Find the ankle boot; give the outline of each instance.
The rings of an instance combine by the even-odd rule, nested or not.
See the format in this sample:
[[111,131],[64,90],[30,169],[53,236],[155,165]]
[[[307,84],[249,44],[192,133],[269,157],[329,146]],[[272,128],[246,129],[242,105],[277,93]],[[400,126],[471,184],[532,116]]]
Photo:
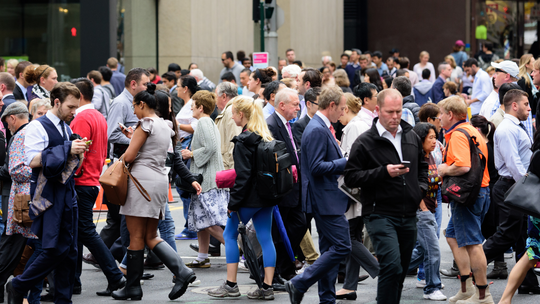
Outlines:
[[155,246],[152,251],[167,267],[176,277],[175,285],[169,294],[170,301],[176,299],[182,296],[185,292],[189,284],[196,280],[195,273],[190,268],[186,267],[179,255],[177,253],[169,244],[164,241],[162,241]]
[[455,261],[454,259],[453,264],[453,266],[449,269],[440,269],[440,273],[446,276],[453,277],[457,277],[459,274],[459,270]]
[[475,292],[474,295],[466,300],[463,300],[457,301],[457,304],[494,304],[494,302],[491,294],[489,290],[489,286],[487,287],[485,291],[485,295],[483,299],[480,299],[479,288],[475,286],[474,288]]
[[497,260],[494,264],[494,267],[492,271],[488,274],[487,275],[487,279],[506,279],[508,276],[507,263],[505,262],[497,262]]
[[466,290],[464,293],[462,290],[461,285],[460,283],[460,288],[458,293],[454,296],[449,298],[449,303],[451,303],[455,304],[457,301],[462,300],[466,300],[470,298],[475,295],[475,286],[473,285],[473,281],[472,277],[469,277],[466,281]]
[[125,300],[129,299],[134,300],[141,300],[143,294],[142,289],[140,285],[140,281],[142,277],[143,273],[144,257],[144,250],[133,251],[128,249],[127,252],[127,279],[125,287],[121,290],[115,291],[111,294],[114,299],[121,300]]

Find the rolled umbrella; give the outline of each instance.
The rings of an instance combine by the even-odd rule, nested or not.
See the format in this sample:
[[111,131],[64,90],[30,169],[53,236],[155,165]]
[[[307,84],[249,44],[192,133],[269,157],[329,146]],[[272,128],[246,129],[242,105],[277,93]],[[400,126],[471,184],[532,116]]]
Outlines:
[[250,273],[256,282],[259,288],[262,288],[263,285],[262,278],[259,266],[257,255],[249,239],[246,234],[246,228],[240,217],[238,212],[236,212],[239,220],[238,231],[241,236],[243,251],[246,264],[247,262],[247,267]]
[[286,250],[290,258],[293,263],[295,262],[295,256],[289,239],[281,216],[279,210],[278,206],[274,206],[273,211],[273,215],[279,232]]

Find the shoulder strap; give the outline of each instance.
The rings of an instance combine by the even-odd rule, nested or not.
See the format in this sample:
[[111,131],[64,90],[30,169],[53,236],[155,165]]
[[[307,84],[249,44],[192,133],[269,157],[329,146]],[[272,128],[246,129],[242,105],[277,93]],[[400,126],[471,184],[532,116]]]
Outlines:
[[131,178],[132,179],[134,184],[141,194],[146,200],[150,202],[151,200],[151,198],[147,191],[144,188],[136,178],[131,174],[130,169],[126,164],[123,159],[123,155],[120,160],[121,161],[123,166],[124,172],[126,172],[130,179]]

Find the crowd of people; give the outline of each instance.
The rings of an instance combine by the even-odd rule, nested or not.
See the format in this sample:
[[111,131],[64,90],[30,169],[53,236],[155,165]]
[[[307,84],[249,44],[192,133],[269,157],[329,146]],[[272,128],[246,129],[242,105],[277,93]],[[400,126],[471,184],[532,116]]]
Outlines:
[[[174,285],[168,297],[173,300],[183,296],[189,286],[199,284],[194,270],[212,267],[210,256],[219,256],[224,244],[228,275],[220,287],[207,291],[210,297],[240,297],[237,270],[248,266],[238,244],[238,224],[252,222],[261,250],[260,269],[262,285],[247,293],[249,299],[274,300],[274,291],[286,291],[291,303],[300,304],[306,291],[317,282],[320,303],[335,303],[337,299],[356,300],[359,281],[377,277],[377,303],[399,303],[406,275],[416,275],[425,300],[446,301],[440,274],[460,279],[461,285],[448,300],[452,303],[494,303],[487,279],[509,279],[500,303],[510,303],[515,292],[540,295],[540,288],[534,270],[540,258],[540,220],[505,205],[505,193],[528,172],[539,172],[540,132],[536,132],[540,78],[540,62],[528,53],[519,59],[499,60],[490,43],[485,43],[481,52],[469,58],[460,39],[449,54],[434,65],[428,52],[422,51],[415,66],[395,48],[386,59],[381,51],[346,50],[336,65],[330,56],[323,56],[321,68],[304,67],[290,48],[276,67],[254,68],[244,51],[221,53],[223,68],[216,82],[204,77],[203,67],[191,62],[187,70],[172,62],[161,76],[155,68],[134,68],[126,72],[116,58],[109,58],[103,66],[69,82],[59,82],[55,67],[23,61],[0,61],[0,177],[2,181],[0,259],[0,303],[4,302],[4,285],[9,304],[46,302],[71,303],[73,294],[81,294],[82,262],[100,267],[108,283],[97,295],[122,300],[140,300],[143,296],[141,281],[154,277],[143,269],[166,266],[171,272]],[[261,192],[260,144],[276,141],[284,143],[295,179],[290,191],[276,198]],[[98,234],[93,219],[93,207],[100,191],[100,177],[104,169],[122,160],[131,172],[124,206],[108,203],[107,224]],[[178,235],[168,204],[168,189],[172,183],[182,200],[185,225]],[[445,237],[454,257],[453,268],[441,270],[440,235]],[[185,263],[178,254],[176,240],[198,240],[190,245],[198,257]],[[217,175],[233,168],[235,173],[234,183],[224,189],[216,180]],[[464,196],[453,196],[459,182],[478,177]],[[515,251],[516,265],[509,274],[504,255]],[[448,226],[441,229],[443,204],[452,211]],[[318,253],[310,233],[313,219],[319,236]],[[276,224],[274,213],[279,212],[284,226]],[[346,194],[346,189],[359,192],[359,198]],[[336,281],[344,283],[342,289],[335,291]],[[44,284],[48,284],[49,292],[41,296]],[[487,265],[493,261],[494,269],[487,274]],[[83,256],[83,245],[91,252]],[[359,275],[361,267],[370,275]]]

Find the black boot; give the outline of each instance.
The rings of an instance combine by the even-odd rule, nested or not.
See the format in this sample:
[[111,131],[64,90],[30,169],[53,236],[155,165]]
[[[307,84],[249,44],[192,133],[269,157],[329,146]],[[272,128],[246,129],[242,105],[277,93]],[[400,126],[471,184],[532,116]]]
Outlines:
[[506,279],[508,276],[507,262],[499,262],[495,261],[493,270],[489,273],[487,274],[487,278],[490,279]]
[[14,289],[12,285],[12,281],[9,281],[6,286],[6,290],[8,295],[8,304],[21,304],[23,303],[24,295],[19,293],[16,291]]
[[142,277],[143,273],[144,257],[144,250],[133,251],[128,249],[127,252],[127,279],[125,288],[121,290],[112,292],[112,298],[119,300],[125,300],[129,299],[134,300],[141,300],[143,294],[142,289],[140,285],[140,281]]
[[195,273],[190,268],[186,267],[179,255],[177,253],[169,244],[164,241],[162,241],[155,246],[152,250],[155,254],[167,267],[176,277],[175,285],[169,294],[169,298],[172,300],[176,299],[182,296],[185,292],[189,284],[196,280]]

